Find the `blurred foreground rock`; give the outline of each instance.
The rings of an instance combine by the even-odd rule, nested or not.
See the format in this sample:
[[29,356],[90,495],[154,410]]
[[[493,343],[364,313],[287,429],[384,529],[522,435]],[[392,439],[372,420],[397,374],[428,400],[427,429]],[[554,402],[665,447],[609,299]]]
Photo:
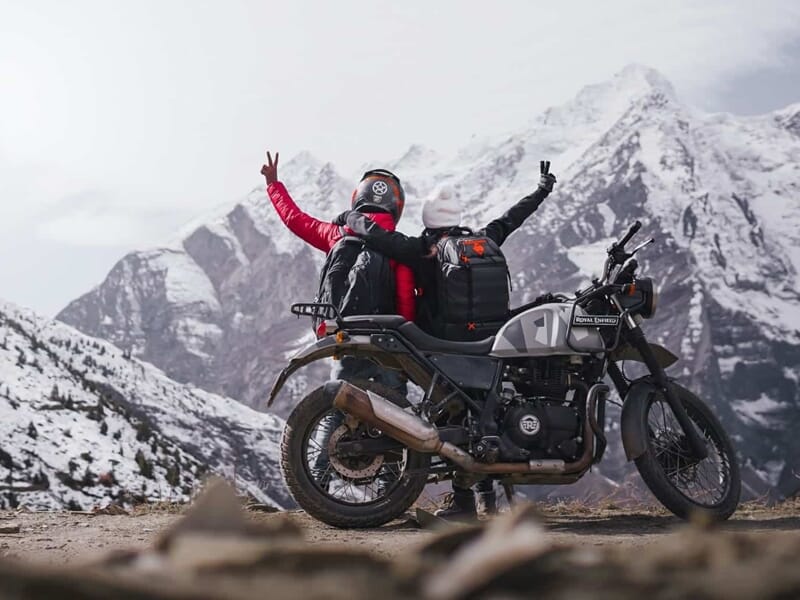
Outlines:
[[554,543],[533,507],[523,506],[489,523],[447,529],[391,559],[352,545],[314,545],[304,540],[304,531],[286,514],[266,522],[256,522],[243,513],[240,501],[226,484],[213,481],[184,518],[168,528],[148,551],[117,552],[90,566],[75,568],[38,567],[0,560],[0,598],[239,599],[264,598],[430,598],[436,600],[471,598],[726,598],[787,598],[800,596],[800,539],[794,536],[769,536],[688,528],[666,535],[660,543],[638,548]]

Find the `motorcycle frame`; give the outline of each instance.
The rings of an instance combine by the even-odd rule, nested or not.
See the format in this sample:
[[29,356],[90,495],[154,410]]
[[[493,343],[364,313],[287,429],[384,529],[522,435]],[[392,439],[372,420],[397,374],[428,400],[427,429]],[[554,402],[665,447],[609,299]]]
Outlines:
[[[279,376],[270,396],[269,406],[290,375],[304,365],[326,357],[358,356],[371,358],[386,368],[403,371],[416,385],[426,390],[422,401],[413,408],[419,413],[429,407],[436,389],[440,382],[445,384],[453,391],[445,399],[456,395],[472,410],[482,436],[498,434],[498,427],[493,416],[500,399],[499,393],[506,359],[488,356],[478,357],[495,363],[491,386],[485,392],[483,407],[479,404],[448,374],[395,329],[349,327],[342,321],[344,336],[330,335],[320,339],[297,354]],[[570,473],[562,475],[514,474],[494,473],[489,476],[503,480],[508,476],[516,483],[571,483],[575,481],[602,457],[606,444],[603,428],[604,423],[597,413],[604,414],[604,399],[585,406],[582,421],[584,443],[592,446],[592,455],[580,473]],[[587,403],[590,388],[586,383],[572,379],[567,386],[572,389],[582,388],[582,403]]]

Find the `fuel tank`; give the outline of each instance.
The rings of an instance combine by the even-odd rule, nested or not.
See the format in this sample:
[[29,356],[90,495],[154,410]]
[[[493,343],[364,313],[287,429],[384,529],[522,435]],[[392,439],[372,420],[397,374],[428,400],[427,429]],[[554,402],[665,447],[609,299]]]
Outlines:
[[[569,327],[570,317],[574,304],[573,302],[545,304],[532,308],[510,319],[497,333],[490,355],[497,357],[549,356],[556,355],[591,354],[605,351],[605,345],[597,327]],[[584,315],[587,313],[579,306],[575,306],[575,315]],[[571,347],[566,338],[568,333]]]

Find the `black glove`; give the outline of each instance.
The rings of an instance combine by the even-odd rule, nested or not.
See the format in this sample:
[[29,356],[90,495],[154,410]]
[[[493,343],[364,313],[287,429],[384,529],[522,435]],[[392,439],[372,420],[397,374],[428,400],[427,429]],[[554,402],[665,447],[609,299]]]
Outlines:
[[554,185],[557,181],[555,175],[549,172],[550,166],[550,161],[540,161],[540,170],[541,174],[538,186],[539,188],[544,190],[549,193],[552,192]]
[[339,226],[345,226],[346,224],[347,218],[351,211],[349,210],[343,212],[333,219],[332,223]]

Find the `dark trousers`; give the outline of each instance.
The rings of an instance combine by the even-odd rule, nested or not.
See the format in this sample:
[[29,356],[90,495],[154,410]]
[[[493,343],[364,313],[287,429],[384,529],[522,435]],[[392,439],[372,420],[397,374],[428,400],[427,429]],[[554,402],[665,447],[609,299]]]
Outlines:
[[471,487],[463,484],[463,482],[459,481],[459,477],[456,475],[453,480],[453,491],[469,491],[473,488],[476,493],[487,493],[494,492],[493,480],[487,478],[480,481]]
[[405,377],[398,372],[384,368],[369,359],[350,356],[344,356],[339,362],[333,373],[333,378],[348,381],[359,380],[372,380],[389,388],[399,393],[405,397],[407,394],[407,385]]

